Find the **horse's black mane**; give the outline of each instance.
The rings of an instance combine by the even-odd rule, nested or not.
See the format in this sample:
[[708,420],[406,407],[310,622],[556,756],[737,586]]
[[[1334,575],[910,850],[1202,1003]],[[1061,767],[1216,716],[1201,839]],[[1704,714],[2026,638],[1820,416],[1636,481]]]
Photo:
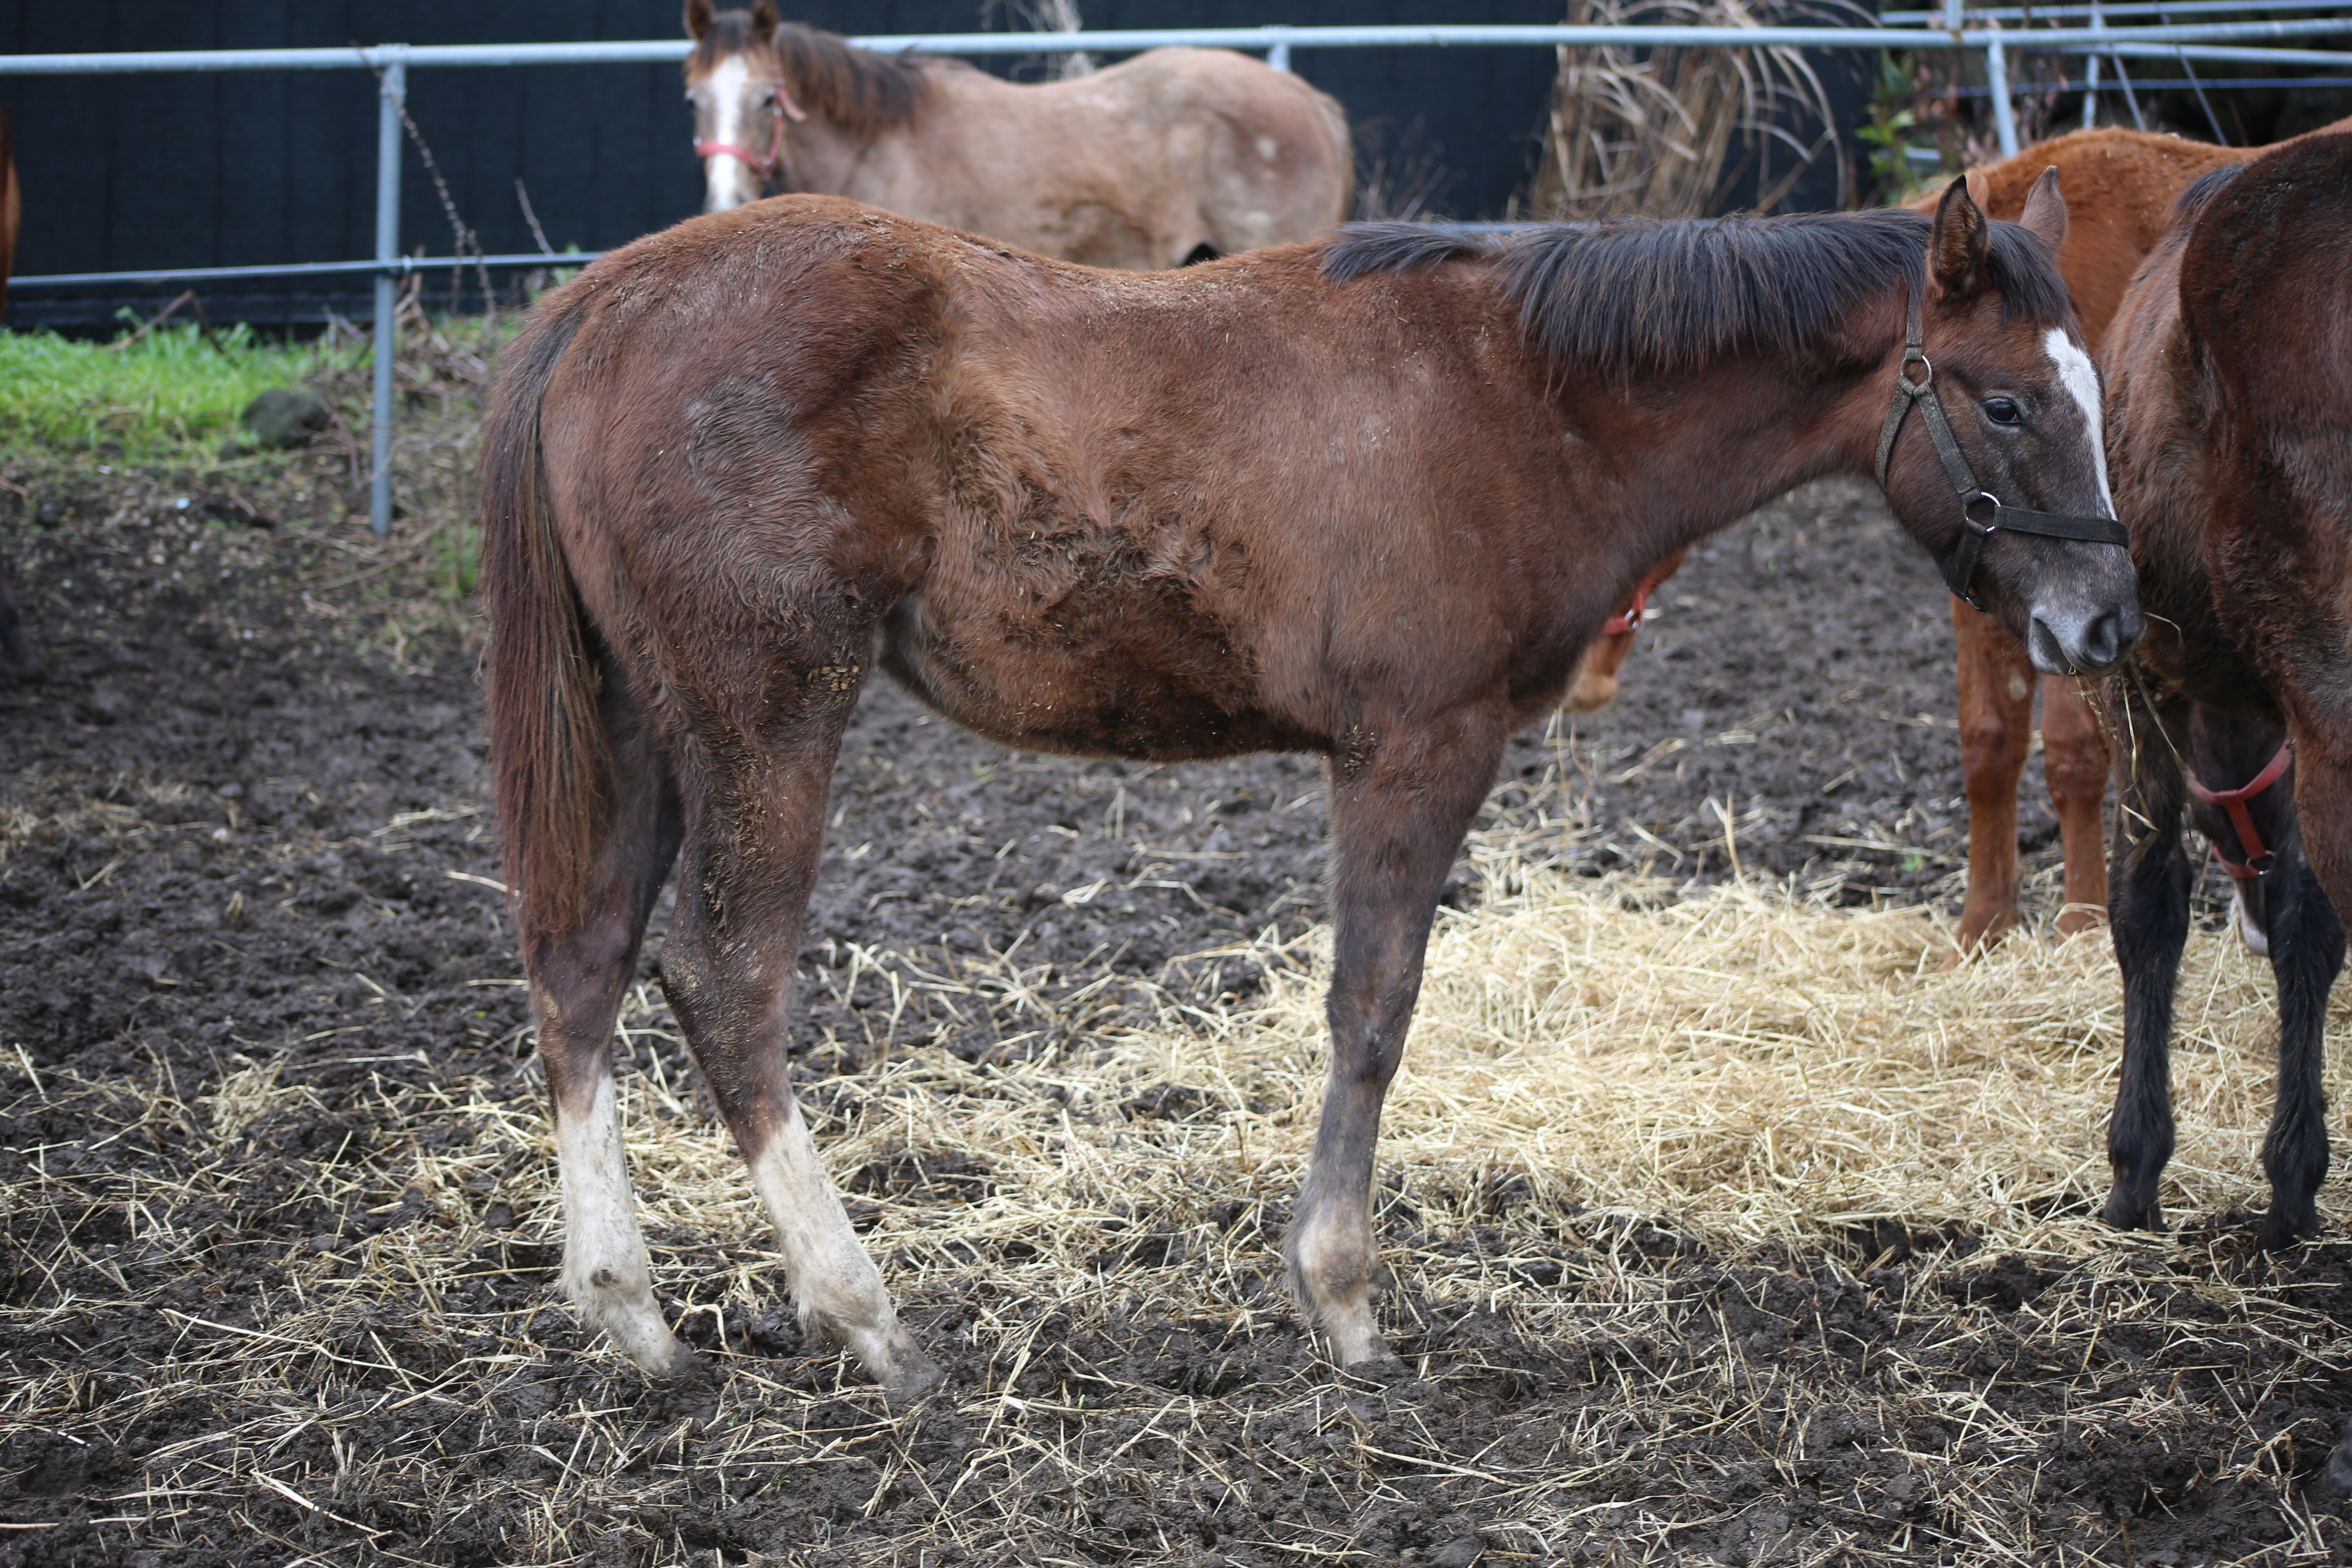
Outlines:
[[[1487,260],[1499,269],[1526,333],[1561,363],[1610,369],[1679,370],[1747,344],[1794,353],[1820,341],[1843,315],[1899,284],[1921,285],[1932,219],[1905,207],[1851,213],[1672,221],[1622,218],[1553,226],[1497,239],[1445,233],[1409,223],[1352,226],[1328,244],[1321,264],[1336,282],[1456,259]],[[2048,250],[2037,236],[2013,223],[1990,224],[1990,279],[2003,300],[2004,318],[2019,314],[2038,324],[2063,325],[2073,316],[2070,296]]]
[[[781,72],[799,106],[859,134],[873,134],[909,123],[917,117],[931,86],[919,58],[859,49],[839,36],[798,23],[777,24],[771,43]],[[687,65],[690,77],[709,70],[728,56],[760,47],[752,12],[742,10],[719,11],[698,39]]]
[[2244,163],[2232,163],[2216,167],[2197,177],[2176,197],[2168,214],[2168,226],[2183,227],[2198,216],[2221,189],[2244,170]]

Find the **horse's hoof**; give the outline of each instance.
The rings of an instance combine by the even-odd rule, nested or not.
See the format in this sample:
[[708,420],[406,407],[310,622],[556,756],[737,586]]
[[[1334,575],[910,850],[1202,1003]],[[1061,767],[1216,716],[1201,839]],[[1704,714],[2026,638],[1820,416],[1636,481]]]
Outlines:
[[2352,1492],[2352,1421],[2347,1421],[2341,1437],[2330,1457],[2324,1472],[2324,1480],[2338,1493]]
[[2143,1201],[2128,1195],[2119,1186],[2112,1193],[2102,1211],[2102,1222],[2117,1230],[2144,1230],[2160,1232],[2165,1228],[2160,1204],[2152,1197]]
[[2289,1250],[2317,1235],[2319,1229],[2315,1211],[2308,1215],[2289,1218],[2281,1216],[2274,1209],[2264,1220],[2260,1236],[2260,1248],[2266,1253],[2280,1253]]
[[923,1353],[910,1347],[900,1353],[896,1363],[881,1380],[887,1401],[893,1405],[908,1405],[919,1402],[941,1387],[947,1379],[943,1369]]

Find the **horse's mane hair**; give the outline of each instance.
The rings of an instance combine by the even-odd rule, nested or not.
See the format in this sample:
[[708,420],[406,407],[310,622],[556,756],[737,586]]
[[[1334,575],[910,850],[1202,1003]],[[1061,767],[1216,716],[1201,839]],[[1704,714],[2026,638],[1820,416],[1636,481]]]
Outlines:
[[[1337,282],[1455,259],[1486,260],[1498,269],[1526,333],[1561,363],[1614,370],[1681,370],[1748,343],[1778,352],[1800,352],[1866,300],[1900,284],[1921,286],[1933,219],[1907,209],[1673,221],[1631,218],[1558,225],[1497,239],[1445,233],[1412,224],[1357,225],[1328,244],[1321,267]],[[2063,325],[2072,319],[2072,300],[2046,245],[2019,224],[1990,223],[1990,282],[2002,296],[2004,319],[2019,314],[2038,324]]]
[[[838,35],[788,21],[778,26],[772,42],[780,69],[799,106],[859,134],[874,134],[910,123],[919,111],[932,85],[919,58],[857,48]],[[728,56],[759,47],[750,11],[733,10],[718,13],[695,47],[687,66],[690,76],[706,72]]]
[[2200,175],[2179,193],[2168,212],[2168,226],[2174,228],[2183,228],[2203,212],[2221,190],[2244,170],[2245,163],[2231,163],[2219,166]]

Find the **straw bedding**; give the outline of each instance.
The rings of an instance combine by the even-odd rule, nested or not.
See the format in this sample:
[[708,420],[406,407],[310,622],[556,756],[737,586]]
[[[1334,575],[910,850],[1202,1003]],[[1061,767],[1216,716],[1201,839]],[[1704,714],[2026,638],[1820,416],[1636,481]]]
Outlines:
[[[1296,1326],[1275,1258],[1319,1094],[1321,935],[1312,773],[1274,761],[1191,773],[1004,758],[876,692],[845,755],[796,1040],[812,1122],[911,1325],[950,1371],[943,1396],[895,1411],[798,1331],[739,1165],[708,1111],[650,972],[625,1016],[625,1116],[661,1290],[704,1363],[680,1384],[650,1385],[550,1300],[559,1199],[480,815],[467,653],[301,558],[297,542],[156,522],[169,496],[76,495],[79,529],[11,540],[52,643],[51,684],[0,700],[0,1563],[568,1563],[2322,1562],[2348,1550],[2322,1467],[2351,1401],[2349,1248],[2330,1187],[2324,1240],[2272,1261],[2247,1249],[2269,1076],[2268,978],[2218,930],[2191,938],[2174,1074],[2182,1130],[2164,1237],[2116,1237],[2095,1224],[2118,1013],[2105,942],[2034,933],[1953,968],[1935,830],[1950,817],[1949,731],[1856,713],[1936,714],[1935,602],[1900,619],[1925,571],[1819,497],[1763,515],[1680,581],[1613,720],[1524,743],[1442,911],[1413,1042],[1385,1125],[1379,1205],[1397,1364],[1336,1374]],[[1848,627],[1792,615],[1829,581],[1855,610]],[[237,591],[174,598],[163,585],[227,572]]]

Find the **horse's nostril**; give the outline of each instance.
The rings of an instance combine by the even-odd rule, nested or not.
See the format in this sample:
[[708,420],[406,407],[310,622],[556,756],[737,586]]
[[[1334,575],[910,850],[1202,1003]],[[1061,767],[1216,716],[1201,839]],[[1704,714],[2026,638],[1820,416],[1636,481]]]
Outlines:
[[2116,663],[2119,654],[2118,617],[2112,612],[2097,618],[2088,629],[2083,649],[2085,661],[2094,667],[2103,668]]

